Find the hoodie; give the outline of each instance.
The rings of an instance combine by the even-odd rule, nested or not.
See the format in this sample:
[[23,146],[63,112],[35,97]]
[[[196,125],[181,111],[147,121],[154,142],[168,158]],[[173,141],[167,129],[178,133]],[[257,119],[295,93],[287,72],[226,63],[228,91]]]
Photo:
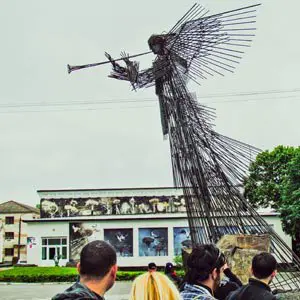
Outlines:
[[77,282],[74,284],[62,293],[58,294],[51,299],[54,300],[69,300],[73,299],[80,300],[90,299],[95,300],[104,300],[104,298],[90,290],[90,289],[83,284],[79,282]]

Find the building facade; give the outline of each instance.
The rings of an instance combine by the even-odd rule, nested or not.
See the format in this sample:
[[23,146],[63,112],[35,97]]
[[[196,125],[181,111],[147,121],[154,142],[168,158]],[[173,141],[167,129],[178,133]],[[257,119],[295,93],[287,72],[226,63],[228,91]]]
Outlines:
[[0,204],[0,243],[1,249],[0,262],[6,263],[14,261],[13,260],[14,257],[16,261],[27,261],[27,224],[23,221],[32,219],[39,218],[39,210],[35,208],[28,205],[22,204],[15,201],[8,201]]
[[[59,265],[64,265],[70,261],[77,261],[81,250],[86,243],[97,239],[106,240],[117,250],[119,266],[146,266],[151,260],[158,265],[163,265],[168,262],[173,261],[174,257],[181,254],[181,249],[191,247],[191,241],[182,189],[166,188],[145,188],[140,189],[80,190],[62,190],[38,191],[41,200],[41,219],[26,220],[28,226],[27,263],[42,266],[54,266],[54,259],[60,258]],[[264,212],[263,217],[286,242],[291,245],[291,239],[283,233],[278,215],[273,212]]]

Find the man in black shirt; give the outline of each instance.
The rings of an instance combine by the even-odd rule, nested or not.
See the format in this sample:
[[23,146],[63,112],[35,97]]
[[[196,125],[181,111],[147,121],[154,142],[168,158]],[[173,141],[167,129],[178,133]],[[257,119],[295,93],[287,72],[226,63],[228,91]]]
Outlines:
[[274,277],[276,276],[277,270],[277,263],[275,259],[270,253],[263,252],[253,257],[252,263],[252,269],[253,278],[250,278],[248,284],[233,292],[225,299],[230,300],[256,300],[260,299],[269,300],[275,300],[276,298],[271,292],[269,285]]
[[113,286],[116,279],[117,267],[116,263],[117,259],[115,250],[107,243],[103,241],[96,240],[87,244],[82,250],[80,256],[80,263],[78,263],[77,268],[80,275],[80,281],[74,284],[62,293],[58,294],[51,299],[54,300],[68,300],[75,299],[80,300],[85,299],[100,300],[104,300],[104,294]]
[[225,276],[223,278],[220,283],[215,292],[215,297],[220,300],[225,300],[226,298],[231,292],[236,290],[243,285],[239,278],[232,272],[226,263],[223,268],[223,272]]

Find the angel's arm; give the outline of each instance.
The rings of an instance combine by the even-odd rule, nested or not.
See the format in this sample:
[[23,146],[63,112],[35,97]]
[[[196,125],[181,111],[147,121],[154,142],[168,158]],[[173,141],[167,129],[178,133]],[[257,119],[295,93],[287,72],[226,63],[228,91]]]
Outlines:
[[121,80],[125,80],[129,81],[132,85],[134,89],[139,88],[146,87],[154,83],[154,78],[153,69],[151,68],[140,71],[139,70],[139,63],[135,61],[130,61],[128,57],[128,55],[123,52],[121,54],[126,65],[126,67],[124,67],[115,62],[108,53],[105,53],[106,57],[110,60],[111,64],[112,64],[113,70],[109,76],[109,77]]

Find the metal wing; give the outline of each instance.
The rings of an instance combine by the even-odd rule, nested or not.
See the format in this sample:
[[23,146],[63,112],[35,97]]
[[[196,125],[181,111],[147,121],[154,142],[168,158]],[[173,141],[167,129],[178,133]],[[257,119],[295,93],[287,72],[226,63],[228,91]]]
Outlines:
[[254,25],[256,16],[256,9],[260,4],[253,5],[213,15],[207,17],[208,11],[196,3],[177,23],[170,31],[167,35],[168,36],[165,47],[170,51],[171,56],[173,54],[187,61],[188,75],[192,80],[206,79],[208,74],[212,76],[216,74],[223,75],[224,71],[233,72],[244,52],[242,47],[249,47],[256,29]]

